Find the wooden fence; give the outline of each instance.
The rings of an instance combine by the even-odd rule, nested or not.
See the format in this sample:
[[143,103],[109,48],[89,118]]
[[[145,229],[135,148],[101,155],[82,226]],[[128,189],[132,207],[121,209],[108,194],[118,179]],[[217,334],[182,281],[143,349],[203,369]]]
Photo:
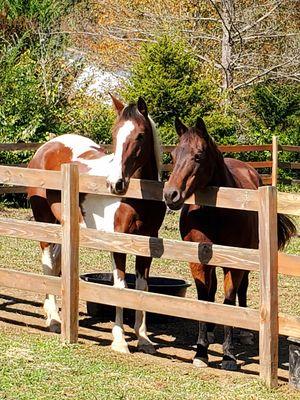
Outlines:
[[[4,184],[45,188],[62,191],[62,205],[63,225],[0,218],[0,235],[62,244],[62,277],[53,277],[4,269],[0,269],[0,286],[26,290],[34,292],[62,295],[62,340],[72,343],[76,342],[78,335],[78,307],[79,299],[174,316],[255,330],[259,331],[260,376],[270,388],[277,386],[278,350],[278,334],[300,337],[300,318],[278,313],[278,293],[277,286],[278,272],[289,275],[300,276],[300,257],[277,252],[277,211],[300,216],[300,195],[287,193],[278,193],[275,187],[266,186],[255,190],[224,188],[211,188],[195,194],[186,203],[253,211],[258,211],[260,244],[258,250],[212,245],[210,250],[212,254],[208,264],[260,272],[260,303],[259,310],[238,307],[126,289],[122,289],[86,282],[79,279],[79,263],[78,258],[79,246],[102,250],[176,260],[198,262],[207,257],[207,245],[196,243],[118,233],[109,233],[86,228],[79,228],[78,217],[78,204],[79,192],[108,195],[105,178],[85,175],[79,175],[76,165],[65,164],[59,172],[0,166],[0,183]],[[163,183],[131,179],[126,197],[149,200],[163,201]]]
[[[261,152],[267,151],[270,152],[270,160],[266,161],[254,161],[248,162],[248,164],[259,170],[264,169],[271,169],[271,174],[262,174],[263,184],[276,186],[278,179],[278,168],[295,170],[300,170],[300,162],[278,162],[278,151],[296,152],[300,154],[300,146],[291,146],[278,144],[277,136],[273,136],[272,144],[262,145],[220,145],[219,148],[222,153],[228,153]],[[43,143],[4,143],[0,145],[0,152],[7,151],[30,151],[37,150]],[[0,194],[7,193],[22,193],[25,191],[25,187],[19,186],[14,188],[8,187],[0,187]],[[165,153],[169,153],[174,149],[175,145],[170,145],[168,146],[162,146],[162,151]],[[173,167],[172,163],[162,165],[162,170],[167,172],[172,171]],[[112,148],[112,145],[101,145],[107,152],[111,152]],[[299,180],[293,180],[294,183],[299,183]],[[17,165],[21,167],[26,165]]]

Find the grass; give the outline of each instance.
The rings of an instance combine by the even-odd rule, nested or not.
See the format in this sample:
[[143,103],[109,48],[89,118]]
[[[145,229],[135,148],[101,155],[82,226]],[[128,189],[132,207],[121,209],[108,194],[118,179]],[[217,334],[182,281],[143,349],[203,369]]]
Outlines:
[[[226,373],[211,369],[207,370],[196,370],[191,365],[159,359],[135,353],[128,357],[112,353],[108,347],[99,346],[92,342],[86,342],[71,346],[63,346],[57,337],[29,333],[2,324],[0,332],[0,400],[83,399],[183,399],[248,399],[300,399],[300,394],[283,385],[276,391],[269,390],[257,379],[240,373]],[[0,237],[0,267],[41,273],[39,245],[31,241]],[[279,275],[280,311],[300,316],[299,294],[300,290],[300,279]],[[80,253],[81,272],[96,271],[110,271],[111,267],[109,253],[82,249]],[[152,274],[184,278],[192,281],[187,263],[165,260],[154,260],[152,267]],[[177,228],[178,214],[168,214],[160,233],[162,237],[180,239]],[[253,272],[250,276],[250,287],[248,292],[249,306],[257,308],[259,299],[258,275]],[[24,209],[16,209],[1,208],[0,217],[28,219],[31,211]],[[288,253],[300,254],[300,239],[294,239],[287,248]],[[222,286],[222,269],[218,270],[219,278],[218,301],[223,301]],[[134,257],[128,256],[128,272],[134,272]],[[187,295],[195,298],[195,289],[193,285]]]
[[226,400],[238,399],[245,400],[264,399],[277,400],[300,399],[300,395],[284,385],[277,390],[268,390],[259,380],[243,376],[239,374],[227,373],[218,374],[211,370],[199,370],[183,365],[174,365],[167,361],[161,366],[147,359],[141,354],[135,353],[130,357],[122,356],[111,352],[107,349],[99,346],[75,345],[70,346],[62,345],[56,337],[47,338],[28,334],[17,334],[10,331],[1,331],[0,336],[1,359],[0,372],[0,398],[4,400],[42,400],[69,399],[84,400],[88,399],[127,400],[143,400],[184,399],[189,400],[196,399],[211,400],[215,399]]

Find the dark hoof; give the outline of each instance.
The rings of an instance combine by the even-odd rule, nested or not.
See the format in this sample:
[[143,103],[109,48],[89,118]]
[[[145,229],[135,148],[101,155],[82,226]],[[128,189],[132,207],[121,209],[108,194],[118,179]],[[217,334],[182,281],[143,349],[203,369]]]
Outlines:
[[238,366],[236,360],[234,359],[223,359],[222,362],[221,368],[225,370],[233,371],[237,371],[238,370]]
[[198,368],[207,368],[208,366],[208,360],[207,358],[195,357],[193,360],[193,365]]

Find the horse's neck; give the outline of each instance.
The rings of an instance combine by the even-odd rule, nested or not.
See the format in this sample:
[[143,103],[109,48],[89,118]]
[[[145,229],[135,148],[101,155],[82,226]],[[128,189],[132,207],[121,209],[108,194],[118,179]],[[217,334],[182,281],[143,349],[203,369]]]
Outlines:
[[216,155],[216,161],[212,178],[208,186],[213,186],[232,187],[236,187],[236,183],[233,176],[230,171],[226,164],[224,159],[221,153],[220,153]]
[[147,163],[136,171],[133,177],[139,179],[153,180],[157,180],[158,178],[158,172],[154,149],[152,149],[151,154]]

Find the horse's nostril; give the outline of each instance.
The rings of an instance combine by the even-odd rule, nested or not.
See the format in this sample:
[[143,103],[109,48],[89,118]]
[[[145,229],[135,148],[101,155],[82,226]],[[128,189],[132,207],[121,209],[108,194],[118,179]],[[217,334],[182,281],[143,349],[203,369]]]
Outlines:
[[120,179],[116,182],[115,187],[116,191],[118,192],[122,192],[124,189],[124,183],[123,179]]
[[170,196],[172,201],[175,203],[180,200],[180,192],[178,190],[174,190],[171,194],[171,196]]

